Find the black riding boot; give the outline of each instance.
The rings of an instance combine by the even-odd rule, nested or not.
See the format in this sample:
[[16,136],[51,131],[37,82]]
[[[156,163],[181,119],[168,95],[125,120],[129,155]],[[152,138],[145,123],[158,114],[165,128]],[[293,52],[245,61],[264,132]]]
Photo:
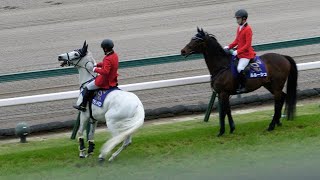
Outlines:
[[86,87],[83,89],[83,100],[81,104],[79,106],[75,105],[73,106],[74,108],[84,112],[86,111],[87,102],[88,102],[93,91],[88,90]]
[[238,74],[239,88],[237,89],[237,93],[239,94],[247,92],[246,87],[245,89],[246,79],[244,71],[242,71]]

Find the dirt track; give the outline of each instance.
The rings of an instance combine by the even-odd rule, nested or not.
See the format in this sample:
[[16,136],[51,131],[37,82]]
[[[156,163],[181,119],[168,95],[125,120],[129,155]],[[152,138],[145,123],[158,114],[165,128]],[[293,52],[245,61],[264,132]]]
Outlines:
[[[46,0],[2,0],[0,4],[0,14],[1,18],[0,29],[0,51],[2,56],[1,60],[0,73],[10,73],[59,67],[57,60],[58,54],[81,47],[83,41],[87,40],[90,49],[99,62],[103,55],[99,47],[101,40],[105,38],[112,38],[116,45],[115,49],[123,60],[174,54],[178,54],[180,50],[190,39],[198,26],[215,35],[222,45],[229,43],[234,39],[236,24],[232,17],[235,10],[239,8],[246,8],[249,12],[249,22],[253,28],[254,32],[253,44],[316,36],[320,36],[320,4],[319,0],[303,1],[291,1],[287,0],[279,1],[272,0],[268,1],[257,0],[237,1],[205,1],[185,0],[169,1],[141,0],[131,1],[127,0],[113,1],[91,0],[87,1],[69,0],[50,1]],[[51,121],[60,121],[74,119],[77,112],[71,107],[75,100],[69,100],[29,105],[1,108],[0,113],[1,128],[14,127],[17,122],[24,121],[34,124]],[[120,70],[120,84],[157,80],[208,74],[204,61],[195,61]],[[207,103],[210,96],[210,89],[209,84],[137,92],[144,104],[146,109],[156,108],[160,106],[169,107],[180,104],[196,104]],[[0,98],[74,90],[78,87],[77,75],[63,77],[14,82],[0,84]],[[320,45],[299,47],[272,51],[293,56],[298,63],[313,61],[318,61]],[[299,89],[319,88],[320,70],[301,72],[299,79]],[[255,93],[265,93],[265,90],[259,90]]]

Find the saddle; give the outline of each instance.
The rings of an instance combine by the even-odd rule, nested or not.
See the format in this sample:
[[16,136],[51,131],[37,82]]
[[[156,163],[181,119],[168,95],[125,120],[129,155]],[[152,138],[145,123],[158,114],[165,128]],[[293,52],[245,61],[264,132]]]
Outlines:
[[[115,90],[121,90],[116,85],[115,87],[111,87],[108,89],[100,89],[93,91],[95,92],[90,93],[88,99],[89,107],[90,121],[88,122],[93,123],[97,121],[93,116],[92,113],[92,105],[97,105],[95,106],[102,107],[103,105],[103,103],[105,99],[109,93]],[[83,93],[83,91],[81,92],[82,93]]]
[[116,85],[115,87],[111,87],[108,89],[99,89],[95,91],[93,96],[92,97],[92,104],[98,106],[98,107],[102,107],[103,105],[103,103],[105,99],[109,93],[115,90],[120,90]]
[[[267,77],[267,72],[265,66],[265,65],[261,59],[260,60],[260,56],[256,56],[256,57],[252,59],[251,58],[249,63],[244,70],[244,71],[246,78],[262,78]],[[236,56],[232,56],[231,67],[232,73],[234,77],[238,77],[237,65],[238,65],[239,60]]]

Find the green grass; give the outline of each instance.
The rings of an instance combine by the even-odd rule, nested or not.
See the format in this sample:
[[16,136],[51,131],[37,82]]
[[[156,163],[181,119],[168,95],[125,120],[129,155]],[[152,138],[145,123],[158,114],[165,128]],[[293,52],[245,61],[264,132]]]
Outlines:
[[216,118],[208,123],[204,123],[200,120],[153,126],[146,126],[134,136],[133,144],[123,151],[112,164],[107,163],[103,166],[97,166],[97,157],[100,148],[107,138],[107,133],[101,133],[96,136],[97,149],[95,157],[79,160],[77,142],[64,138],[41,141],[31,141],[25,144],[17,143],[2,144],[0,148],[0,179],[214,179],[265,179],[274,179],[288,177],[293,180],[301,175],[305,177],[317,175],[320,163],[320,107],[316,104],[298,107],[297,118],[293,121],[282,120],[283,125],[272,132],[267,132],[266,129],[270,123],[272,111],[263,111],[247,114],[234,116],[237,130],[234,134],[226,134],[219,138],[215,136],[218,132],[218,122]]

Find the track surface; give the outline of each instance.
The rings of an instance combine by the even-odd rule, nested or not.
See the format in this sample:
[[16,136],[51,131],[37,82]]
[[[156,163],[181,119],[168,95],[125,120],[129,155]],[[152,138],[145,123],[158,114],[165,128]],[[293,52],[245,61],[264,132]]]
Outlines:
[[[124,0],[110,1],[100,0],[31,0],[27,2],[20,0],[2,0],[0,4],[0,38],[1,60],[0,73],[9,73],[60,67],[57,61],[57,55],[80,47],[85,39],[89,43],[89,47],[97,61],[101,61],[103,54],[99,46],[102,39],[107,38],[112,38],[116,45],[115,50],[119,53],[121,60],[160,56],[179,53],[181,48],[186,44],[195,33],[198,26],[215,35],[223,46],[233,41],[237,25],[233,17],[234,10],[245,7],[249,13],[249,22],[254,32],[253,44],[263,43],[316,36],[320,36],[320,1],[316,0],[304,1],[290,0],[277,1],[273,0],[265,1],[260,0],[226,1],[165,0],[161,1],[151,0],[138,0],[134,1]],[[66,100],[46,103],[0,108],[0,115],[1,128],[14,127],[17,122],[26,121],[33,124],[74,119],[77,113],[71,106],[76,100]],[[120,69],[120,84],[124,84],[182,77],[209,74],[203,61],[193,61],[126,69]],[[181,104],[196,104],[207,103],[211,94],[209,84],[197,85],[136,92],[147,109],[162,107],[170,107]],[[77,75],[63,77],[31,80],[0,84],[0,98],[39,94],[75,90],[78,86]],[[298,63],[318,61],[320,56],[319,51],[320,45],[299,47],[272,51],[293,56]],[[299,89],[319,88],[320,70],[299,73]],[[259,90],[254,93],[265,93],[265,90]]]

